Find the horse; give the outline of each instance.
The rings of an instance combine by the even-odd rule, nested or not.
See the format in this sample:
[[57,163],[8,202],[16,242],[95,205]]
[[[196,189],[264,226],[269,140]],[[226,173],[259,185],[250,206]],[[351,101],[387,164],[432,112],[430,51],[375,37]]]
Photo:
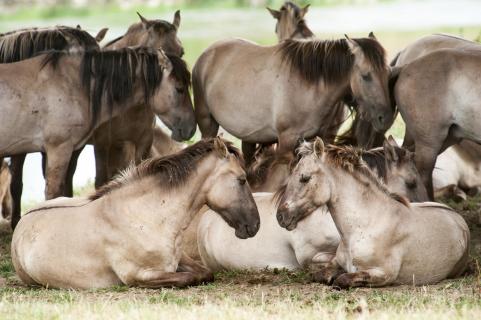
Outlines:
[[341,238],[335,257],[314,276],[318,280],[342,288],[362,286],[371,286],[375,287],[401,284],[422,285],[435,283],[447,278],[459,277],[464,271],[469,259],[469,229],[463,218],[449,207],[441,204],[429,202],[409,204],[404,197],[389,192],[385,186],[365,164],[358,151],[350,147],[324,146],[323,140],[318,138],[313,142],[303,144],[298,150],[299,161],[288,180],[287,185],[279,191],[277,218],[280,226],[288,230],[294,230],[300,220],[308,216],[318,207],[326,204]]
[[54,199],[27,213],[14,231],[12,242],[12,261],[18,275],[23,282],[29,285],[40,285],[51,288],[103,288],[122,284],[149,288],[170,287],[183,287],[213,280],[213,274],[182,253],[182,234],[202,206],[207,205],[218,212],[234,230],[237,237],[244,239],[254,236],[259,228],[259,215],[246,180],[240,152],[229,143],[219,138],[215,138],[198,142],[173,155],[146,160],[136,167],[131,167],[111,182],[98,190],[87,199]]
[[[96,129],[89,143],[93,144],[96,162],[96,170],[95,187],[99,187],[106,183],[116,174],[127,167],[131,163],[138,163],[149,156],[153,140],[153,126],[155,122],[155,114],[151,112],[146,112],[144,106],[137,106],[121,116],[115,118]],[[104,46],[103,50],[115,50],[132,46],[150,47],[156,49],[160,48],[167,53],[172,62],[184,63],[175,56],[182,57],[185,52],[177,35],[181,20],[180,11],[176,11],[172,23],[164,20],[149,20],[137,13],[141,21],[131,25],[125,34],[111,41]],[[179,78],[184,77],[184,83],[178,87],[179,91],[184,91],[185,103],[191,104],[189,91],[185,89],[190,86],[190,74],[179,74]],[[196,130],[185,132],[173,130],[172,138],[179,141],[189,140]],[[172,130],[171,124],[162,114],[158,114],[161,120]],[[69,180],[71,181],[76,168],[72,166],[69,172]]]
[[[399,52],[391,62],[390,64],[395,70],[414,61],[415,60],[425,55],[440,49],[469,49],[480,50],[481,46],[477,43],[460,37],[444,34],[435,34],[423,37],[417,40]],[[406,131],[403,146],[414,150],[414,142],[408,131]]]
[[0,166],[0,201],[1,205],[0,207],[1,217],[7,220],[11,219],[12,209],[12,199],[10,191],[11,175],[8,165],[6,161],[2,159]]
[[434,167],[437,156],[450,146],[464,139],[471,140],[477,143],[481,143],[481,131],[478,127],[479,118],[478,114],[481,107],[476,89],[477,85],[477,77],[481,76],[481,49],[442,49],[423,56],[404,66],[398,68],[399,75],[394,87],[394,94],[397,106],[406,124],[406,130],[415,143],[415,150],[416,164],[422,176],[431,200],[434,196],[432,177]]
[[309,4],[302,8],[301,8],[291,1],[286,1],[279,10],[272,9],[268,7],[267,8],[273,18],[277,20],[275,30],[279,43],[287,39],[309,39],[314,37],[313,32],[308,27],[304,18],[306,13],[308,12]]
[[[215,271],[226,269],[252,269],[261,270],[267,267],[276,268],[297,269],[315,264],[328,262],[334,257],[340,241],[340,236],[326,206],[314,210],[314,212],[300,222],[295,230],[288,231],[280,227],[276,219],[275,197],[273,193],[253,193],[258,208],[261,220],[261,225],[256,237],[243,241],[238,241],[230,234],[228,225],[223,222],[214,211],[209,210],[201,216],[197,230],[198,250],[203,263],[211,270]],[[427,200],[427,193],[415,166],[412,153],[399,147],[391,136],[381,148],[360,152],[363,161],[386,185],[391,192],[397,193],[414,202]],[[236,248],[236,254],[232,254],[231,248]]]
[[481,187],[481,146],[469,140],[464,140],[448,148],[437,157],[435,167],[433,171],[433,184],[435,197],[450,197],[457,201],[467,200],[467,195],[473,196],[479,194]]
[[[46,191],[46,199],[53,198],[63,193],[67,168],[72,152],[83,146],[93,132],[99,125],[137,105],[144,105],[158,113],[167,115],[173,127],[188,131],[196,127],[191,103],[186,105],[182,94],[178,92],[179,83],[184,84],[176,75],[187,73],[186,69],[178,70],[179,64],[174,64],[162,51],[139,47],[112,51],[88,51],[72,53],[64,51],[55,51],[15,63],[0,65],[0,84],[2,114],[9,115],[1,118],[0,156],[8,156],[40,151],[47,152]],[[70,104],[68,109],[64,108],[65,101]],[[29,93],[25,94],[26,87]]]
[[[221,41],[214,44],[204,51],[195,64],[192,76],[196,119],[203,137],[211,137],[217,135],[219,124],[232,135],[251,145],[258,143],[268,144],[278,142],[277,154],[281,157],[290,156],[299,139],[317,136],[329,137],[333,139],[344,117],[344,106],[341,102],[346,94],[350,93],[375,122],[377,128],[383,129],[392,123],[393,112],[391,108],[388,87],[389,69],[385,61],[385,51],[373,35],[367,38],[331,40],[316,40],[306,41],[286,40],[274,46],[263,46],[241,39]],[[252,160],[253,150],[243,149],[248,164]]]
[[[0,63],[11,63],[20,61],[31,58],[39,54],[49,50],[63,50],[73,52],[85,50],[99,50],[99,43],[104,38],[108,28],[102,28],[94,38],[80,27],[56,26],[57,27],[35,28],[29,28],[16,30],[0,34]],[[23,165],[25,160],[26,154],[16,154],[11,157],[11,175],[12,173],[11,193],[13,200],[12,217],[11,222],[13,230],[20,217],[21,209],[21,199],[23,184]],[[81,150],[74,152],[72,158],[76,160],[71,162],[70,166],[76,167],[76,161]],[[73,192],[72,187],[70,190],[66,190],[66,194],[71,196]],[[67,181],[66,185],[72,185],[72,181]],[[45,155],[42,156],[45,164]]]

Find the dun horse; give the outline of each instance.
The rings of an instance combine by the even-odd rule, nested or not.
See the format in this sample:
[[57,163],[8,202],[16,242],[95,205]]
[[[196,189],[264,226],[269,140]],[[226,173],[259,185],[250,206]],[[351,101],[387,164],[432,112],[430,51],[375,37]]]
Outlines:
[[[127,167],[131,163],[138,163],[148,157],[153,140],[153,127],[155,123],[155,114],[151,112],[145,112],[146,108],[142,106],[137,106],[123,115],[115,118],[99,127],[95,132],[90,142],[94,145],[96,164],[96,171],[95,186],[99,187],[107,182],[116,174]],[[173,63],[184,64],[179,58],[184,52],[182,45],[177,35],[181,20],[180,11],[176,11],[172,23],[162,20],[149,20],[138,14],[141,21],[130,26],[124,35],[106,44],[104,50],[120,49],[132,46],[141,46],[164,50]],[[172,131],[172,138],[181,141],[190,139],[195,131],[195,123],[190,127],[185,127],[183,131],[176,130],[164,114],[157,114],[160,118]],[[179,74],[177,78],[183,80],[177,84],[178,91],[183,91],[184,104],[191,104],[190,95],[188,91],[190,84],[190,73]],[[74,172],[70,171],[68,176],[72,176]],[[185,69],[184,65],[182,68],[175,68],[176,70]]]
[[[378,129],[383,130],[392,124],[393,112],[391,108],[388,90],[389,69],[385,62],[385,51],[374,37],[357,39],[345,39],[329,41],[303,41],[287,40],[275,46],[263,47],[248,41],[238,39],[218,42],[207,49],[197,61],[193,69],[193,83],[196,118],[203,137],[215,136],[220,125],[231,134],[247,143],[279,143],[277,153],[281,156],[290,155],[299,139],[312,137],[317,135],[333,139],[343,119],[345,107],[340,103],[346,94],[351,93],[364,110],[368,113]],[[250,162],[254,150],[245,150],[244,155]]]
[[393,284],[408,284],[419,285],[435,283],[444,279],[460,276],[465,269],[469,256],[469,229],[462,217],[447,206],[436,203],[407,203],[405,199],[388,191],[361,159],[360,153],[348,147],[324,146],[322,140],[318,138],[312,143],[304,144],[299,150],[300,160],[289,179],[287,186],[281,191],[277,218],[280,225],[288,230],[294,230],[300,220],[308,216],[318,207],[326,205],[341,236],[341,241],[334,258],[317,276],[319,280],[341,287],[372,286],[383,286]]
[[152,288],[168,286],[186,286],[213,280],[212,274],[182,253],[182,242],[183,232],[204,204],[217,211],[235,231],[236,236],[243,239],[254,236],[259,228],[259,215],[246,180],[239,152],[228,142],[216,138],[197,143],[176,154],[167,157],[146,160],[137,167],[131,167],[116,179],[101,188],[87,200],[71,199],[57,199],[45,202],[41,207],[33,210],[22,219],[14,232],[12,242],[12,258],[15,269],[22,281],[29,285],[65,288],[98,288],[122,284]]
[[266,8],[277,21],[275,30],[279,43],[287,39],[307,39],[315,37],[313,33],[308,27],[304,19],[305,15],[308,11],[309,5],[307,5],[302,9],[291,1],[287,1],[281,6],[280,10],[275,10],[270,8]]
[[[339,233],[326,207],[317,208],[314,212],[300,222],[295,230],[289,231],[282,229],[277,222],[275,213],[276,209],[273,193],[255,193],[254,197],[260,214],[261,224],[258,234],[254,238],[243,241],[239,241],[232,236],[228,226],[214,211],[209,210],[202,215],[197,231],[198,249],[203,263],[213,271],[225,269],[248,269],[281,268],[296,269],[307,266],[313,263],[327,263],[334,257],[340,240]],[[366,151],[361,151],[361,157],[380,179],[384,181],[389,190],[406,197],[411,201],[422,201],[427,200],[427,193],[415,166],[412,153],[398,147],[395,141],[391,138],[384,143],[384,147]],[[236,255],[232,254],[231,248],[236,248]]]
[[481,49],[444,49],[435,51],[399,68],[400,72],[394,88],[394,93],[397,105],[406,125],[406,130],[415,143],[416,164],[422,176],[431,199],[433,199],[433,192],[432,175],[437,155],[452,145],[466,139],[481,143],[481,131],[478,124],[481,120],[479,116],[481,97],[477,79],[481,74]]
[[[168,114],[172,125],[177,128],[192,127],[193,119],[193,110],[190,104],[185,105],[176,85],[181,81],[174,76],[178,74],[186,74],[187,70],[175,70],[180,64],[173,64],[161,50],[151,50],[144,48],[133,48],[120,51],[88,51],[84,53],[72,53],[56,51],[16,63],[0,65],[0,72],[2,114],[9,116],[2,117],[0,143],[1,156],[6,156],[41,151],[47,152],[47,175],[46,195],[47,199],[63,194],[66,171],[72,152],[83,146],[95,128],[111,118],[118,115],[135,106],[144,104],[157,113]],[[24,94],[27,89],[37,94]],[[69,103],[69,108],[65,110],[65,103]]]
[[[74,28],[66,26],[59,26],[50,28],[35,28],[15,30],[0,35],[0,63],[9,63],[16,62],[28,59],[48,50],[64,50],[74,52],[86,50],[99,50],[98,44],[105,36],[108,29],[105,28],[99,31],[95,38],[78,26]],[[21,208],[21,199],[23,184],[23,165],[25,160],[26,154],[16,154],[11,157],[11,163],[12,179],[11,192],[13,199],[12,230],[20,218]],[[73,152],[70,169],[75,168],[76,164],[76,160],[81,150]],[[71,196],[73,191],[71,190],[66,190],[65,194]],[[67,186],[71,186],[73,182],[67,181]],[[45,164],[45,154],[43,154],[43,159]]]

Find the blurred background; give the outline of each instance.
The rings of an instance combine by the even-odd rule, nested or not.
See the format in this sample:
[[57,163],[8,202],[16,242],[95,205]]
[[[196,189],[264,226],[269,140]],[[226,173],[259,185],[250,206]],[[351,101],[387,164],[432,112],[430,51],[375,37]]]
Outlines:
[[[102,27],[109,27],[104,43],[123,34],[132,23],[137,22],[136,10],[149,19],[162,19],[172,21],[175,10],[181,9],[182,20],[178,36],[182,40],[186,53],[185,58],[191,67],[203,50],[215,41],[230,37],[246,38],[265,45],[277,43],[277,39],[274,32],[275,21],[264,7],[268,6],[278,10],[284,1],[276,0],[107,0],[101,1],[87,0],[0,0],[0,33],[20,28],[59,25],[80,26],[95,35]],[[339,38],[346,34],[353,36],[366,36],[371,30],[387,50],[391,59],[400,50],[419,37],[434,33],[448,33],[479,41],[481,34],[481,0],[475,0],[322,0],[293,0],[300,5],[312,4],[305,18],[309,27],[319,39],[330,39]],[[27,158],[24,170],[24,209],[33,203],[43,200],[44,183],[40,168],[40,155],[31,153]],[[81,155],[74,182],[77,193],[90,189],[95,175],[95,165],[92,148],[88,146]],[[402,138],[404,132],[403,123],[399,120],[390,132],[397,138]]]

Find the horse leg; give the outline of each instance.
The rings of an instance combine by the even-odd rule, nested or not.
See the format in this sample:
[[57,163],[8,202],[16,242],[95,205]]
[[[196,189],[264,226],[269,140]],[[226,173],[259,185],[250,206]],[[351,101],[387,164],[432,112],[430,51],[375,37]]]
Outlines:
[[407,129],[408,128],[406,128],[403,142],[402,147],[413,152],[415,151],[415,143],[414,139]]
[[197,121],[203,139],[204,138],[214,137],[218,134],[219,125],[215,119],[212,116],[206,103],[204,98],[204,94],[203,90],[199,87],[194,75],[193,78],[193,85],[194,101],[195,109],[194,109],[196,121]]
[[73,150],[73,146],[70,144],[65,143],[65,144],[53,147],[46,147],[47,155],[46,182],[45,195],[47,200],[55,198],[60,196],[64,196],[67,170],[69,165],[70,160]]
[[242,151],[244,158],[244,160],[247,168],[254,160],[254,157],[256,149],[256,144],[243,141],[242,142]]
[[380,269],[369,269],[371,270],[362,271],[351,273],[345,273],[336,278],[333,283],[333,286],[341,288],[347,288],[365,286],[371,285],[374,286],[382,286],[388,283],[392,277],[388,277],[384,271]]
[[73,197],[73,179],[76,169],[78,161],[78,159],[85,146],[83,146],[83,147],[73,152],[70,160],[67,172],[66,181],[65,192],[65,196],[69,197]]
[[433,187],[432,174],[440,147],[433,145],[419,144],[419,142],[416,146],[415,159],[416,166],[421,176],[422,180],[426,187],[428,194],[428,196],[431,201],[434,200],[434,191]]
[[300,135],[287,132],[282,132],[278,138],[278,146],[276,150],[276,155],[279,162],[286,162],[286,160],[290,161],[294,156],[294,151],[301,137]]
[[184,252],[179,263],[177,270],[177,272],[190,272],[196,275],[197,281],[200,283],[205,283],[214,281],[214,277],[212,272],[208,269],[191,258]]
[[[147,270],[142,270],[136,275],[134,279],[128,281],[127,285],[156,289],[154,288],[171,287],[183,287],[200,284],[200,283],[213,280],[212,273],[209,272],[204,268],[197,264],[184,254],[183,253],[178,268],[179,272],[172,272],[156,271],[151,269]],[[202,268],[202,270],[198,268]]]
[[25,153],[20,155],[16,155],[11,157],[11,161],[10,168],[12,177],[10,187],[10,192],[12,196],[12,205],[11,226],[12,230],[14,230],[21,217],[21,199],[23,187],[23,167],[26,155]]
[[330,262],[326,263],[319,264],[315,263],[311,265],[311,268],[315,269],[310,272],[311,277],[312,281],[326,284],[331,285],[336,278],[345,272],[342,268],[337,262],[334,257]]
[[97,189],[103,185],[108,181],[108,155],[109,151],[105,148],[102,146],[94,145],[94,151],[96,168],[95,187]]

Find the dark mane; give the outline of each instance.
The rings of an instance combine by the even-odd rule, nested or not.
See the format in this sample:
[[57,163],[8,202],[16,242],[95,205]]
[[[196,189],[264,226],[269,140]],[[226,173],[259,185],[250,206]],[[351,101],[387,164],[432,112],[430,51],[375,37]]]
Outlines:
[[[409,202],[404,197],[391,193],[386,187],[380,178],[378,178],[363,159],[361,149],[350,146],[341,146],[329,145],[325,147],[326,161],[336,167],[344,170],[350,173],[355,178],[362,181],[363,178],[367,178],[375,187],[390,197],[406,206],[409,206]],[[313,148],[313,143],[305,143],[297,150],[300,157],[312,154],[315,152]]]
[[27,59],[49,50],[68,50],[74,43],[86,50],[100,49],[94,37],[84,30],[65,26],[59,26],[51,29],[23,29],[9,32],[0,35],[0,63],[8,63],[15,62]]
[[[163,20],[148,20],[149,26],[149,28],[153,28],[156,32],[168,32],[175,31],[176,27],[171,23],[167,21]],[[110,46],[119,41],[128,35],[143,32],[145,29],[142,23],[140,22],[136,22],[138,23],[135,23],[130,26],[125,34],[107,43],[104,47],[106,48]]]
[[178,81],[183,84],[183,85],[186,89],[190,87],[191,83],[191,74],[188,67],[186,62],[183,59],[176,55],[166,53],[166,55],[169,59],[173,67],[172,74],[174,78]]
[[[147,176],[155,175],[158,182],[162,187],[171,189],[179,187],[185,184],[191,175],[196,169],[200,162],[212,152],[216,151],[215,140],[221,138],[211,138],[202,140],[174,154],[158,158],[152,158],[144,161],[137,166],[132,166],[128,168],[110,182],[97,190],[97,191],[88,198],[93,201],[127,184]],[[238,149],[234,147],[232,143],[228,141],[222,140],[229,153],[234,155],[240,162],[243,165],[242,155]]]
[[[93,51],[84,51],[80,70],[82,86],[87,92],[90,98],[90,105],[92,112],[92,125],[96,124],[99,115],[104,101],[110,109],[115,105],[124,103],[129,98],[133,95],[135,86],[139,81],[144,90],[144,102],[147,103],[156,90],[161,85],[163,70],[159,63],[157,50],[148,48],[138,47],[136,48],[126,48],[117,50]],[[69,54],[64,51],[53,51],[48,53],[43,61],[43,66],[50,64],[54,68],[56,68],[60,60],[64,56]],[[140,70],[140,75],[137,74],[137,70]]]
[[[338,40],[314,40],[308,41],[286,40],[280,44],[279,51],[282,57],[283,62],[290,66],[290,68],[296,70],[307,82],[316,83],[322,79],[328,83],[335,83],[341,81],[347,77],[351,72],[354,60],[346,39],[340,39]],[[368,38],[361,38],[357,39],[353,39],[361,48],[365,56],[377,71],[385,69],[385,52],[382,46],[376,40]]]
[[270,145],[266,146],[262,145],[259,145],[256,150],[254,156],[255,160],[249,165],[246,171],[247,180],[252,188],[255,188],[257,185],[261,184],[267,180],[268,174],[274,163],[276,159],[276,151],[274,145]]

